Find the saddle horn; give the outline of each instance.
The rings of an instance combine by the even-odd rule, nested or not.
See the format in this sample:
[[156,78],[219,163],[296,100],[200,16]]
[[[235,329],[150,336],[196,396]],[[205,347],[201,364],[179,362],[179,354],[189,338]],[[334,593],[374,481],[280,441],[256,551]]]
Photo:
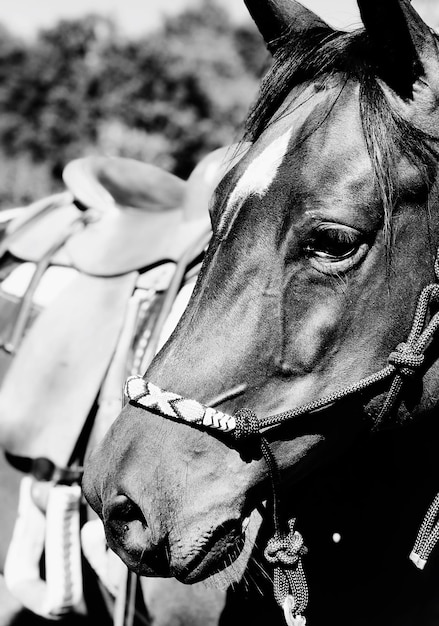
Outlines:
[[419,78],[425,77],[430,86],[437,84],[438,64],[438,52],[434,36],[432,32],[412,6],[408,0],[357,0],[361,15],[371,46],[372,57],[377,69],[378,74],[402,99],[413,99],[413,86]]
[[262,35],[270,52],[273,53],[276,51],[276,43],[280,36],[287,31],[292,32],[303,32],[307,30],[319,29],[326,31],[333,31],[324,21],[313,12],[294,0],[244,0],[246,6],[255,23]]

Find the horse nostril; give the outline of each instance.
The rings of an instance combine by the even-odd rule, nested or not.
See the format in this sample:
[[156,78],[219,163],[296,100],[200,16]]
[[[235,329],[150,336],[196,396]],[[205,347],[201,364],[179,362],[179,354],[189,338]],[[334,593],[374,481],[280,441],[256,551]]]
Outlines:
[[126,526],[128,523],[138,521],[146,528],[148,525],[141,510],[131,499],[124,495],[120,495],[115,497],[111,503],[105,507],[104,514],[105,523],[114,523],[119,526],[120,524]]
[[154,575],[169,576],[169,565],[166,552],[164,539],[157,542],[153,541],[151,531],[140,508],[128,497],[120,494],[104,507],[104,522],[108,544],[125,562],[130,568],[139,573],[145,571],[144,575]]
[[110,503],[104,509],[104,521],[107,532],[107,536],[110,546],[114,549],[122,548],[133,555],[144,550],[146,546],[150,541],[150,533],[148,525],[142,512],[138,506],[129,498],[123,495],[119,495]]

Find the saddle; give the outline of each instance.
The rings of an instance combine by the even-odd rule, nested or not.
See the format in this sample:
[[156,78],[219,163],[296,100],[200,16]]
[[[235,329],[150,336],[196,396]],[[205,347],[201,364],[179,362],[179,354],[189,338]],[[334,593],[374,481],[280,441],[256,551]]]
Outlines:
[[[89,157],[74,161],[67,166],[64,172],[64,179],[71,194],[71,202],[42,215],[28,227],[20,229],[9,245],[9,252],[20,260],[38,262],[53,244],[60,240],[60,246],[52,260],[54,264],[71,266],[83,273],[99,276],[113,276],[148,267],[165,259],[167,255],[174,261],[180,256],[182,246],[196,238],[206,226],[206,215],[200,215],[189,224],[185,217],[182,207],[186,183],[176,177],[153,166],[117,158]],[[137,181],[133,194],[120,178],[131,172],[128,178]],[[140,172],[145,176],[142,186]]]
[[[70,196],[66,205],[59,206],[60,198],[50,198],[51,208],[41,206],[16,228],[12,224],[3,246],[17,259],[34,263],[43,270],[54,265],[72,268],[78,273],[60,292],[56,299],[37,316],[30,330],[26,328],[26,315],[18,315],[19,329],[12,333],[15,353],[0,390],[0,443],[12,455],[29,458],[47,457],[59,466],[66,466],[103,383],[123,329],[130,299],[136,292],[146,299],[151,291],[157,291],[153,271],[151,279],[145,279],[153,268],[184,259],[184,267],[201,253],[209,237],[208,200],[218,181],[233,163],[228,156],[234,153],[226,147],[207,156],[195,169],[186,183],[152,165],[116,158],[92,157],[72,161],[63,173]],[[37,286],[30,281],[29,288],[33,299]],[[124,364],[120,386],[126,373]],[[120,405],[112,413],[117,416]]]
[[[70,610],[83,611],[79,535],[81,491],[76,483],[77,444],[82,436],[89,450],[98,442],[122,407],[122,384],[127,375],[143,369],[147,345],[159,347],[178,321],[191,293],[187,269],[208,243],[210,228],[207,208],[213,189],[237,156],[226,147],[207,156],[185,182],[153,166],[125,159],[94,157],[72,161],[63,172],[67,191],[35,204],[10,223],[0,247],[0,254],[8,253],[15,269],[0,286],[0,334],[7,360],[0,392],[0,442],[17,468],[34,475],[23,479],[20,490],[20,515],[14,527],[15,512],[2,532],[7,542],[14,528],[11,545],[0,545],[2,560],[7,550],[5,571],[8,587],[21,602],[37,614],[56,618]],[[35,488],[48,485],[46,517],[34,501]],[[45,549],[46,582],[40,579],[39,559]],[[56,295],[49,277],[61,273],[63,285],[56,285]],[[19,273],[21,277],[20,288],[11,286]],[[87,556],[95,568],[95,550]],[[0,487],[5,469],[0,466]],[[66,579],[65,572],[76,573]],[[12,480],[8,473],[5,486]],[[197,267],[190,273],[196,278]]]
[[211,153],[199,163],[186,182],[152,165],[125,158],[93,156],[76,160],[68,164],[62,175],[69,192],[53,199],[49,207],[38,207],[17,228],[13,223],[6,233],[10,236],[7,250],[20,260],[38,263],[53,245],[60,244],[52,257],[52,264],[72,267],[85,274],[107,277],[144,269],[165,261],[176,262],[190,245],[209,229],[208,204],[212,190],[236,156],[230,148],[222,148]]

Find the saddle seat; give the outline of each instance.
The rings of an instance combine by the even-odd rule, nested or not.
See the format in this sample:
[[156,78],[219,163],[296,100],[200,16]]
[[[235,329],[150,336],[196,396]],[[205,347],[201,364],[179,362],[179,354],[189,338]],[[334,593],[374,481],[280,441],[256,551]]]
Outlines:
[[118,157],[92,156],[74,160],[67,165],[63,172],[63,179],[67,187],[78,200],[86,207],[93,207],[104,212],[119,207],[129,207],[142,210],[155,212],[171,210],[182,205],[186,184],[179,178],[153,165],[128,158]]
[[125,158],[93,156],[75,160],[68,164],[63,173],[63,179],[70,194],[68,203],[63,193],[61,206],[55,201],[51,210],[45,210],[17,229],[12,227],[7,245],[10,253],[20,260],[38,263],[59,240],[60,244],[50,263],[76,268],[81,273],[104,277],[115,276],[150,267],[163,262],[177,262],[183,253],[211,228],[207,209],[209,196],[229,165],[227,158],[229,148],[222,148],[211,153],[200,162],[186,182],[152,165]]

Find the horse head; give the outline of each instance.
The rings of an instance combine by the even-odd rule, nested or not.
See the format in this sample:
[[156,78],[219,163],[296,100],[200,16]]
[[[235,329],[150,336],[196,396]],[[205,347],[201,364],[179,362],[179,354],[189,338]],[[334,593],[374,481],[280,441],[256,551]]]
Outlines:
[[212,237],[194,294],[174,333],[149,367],[144,379],[159,387],[148,411],[135,400],[127,404],[86,467],[84,482],[85,495],[104,522],[109,543],[127,564],[142,575],[174,576],[187,583],[202,579],[225,566],[240,551],[247,517],[269,494],[270,472],[258,447],[177,419],[165,419],[160,405],[179,397],[211,406],[232,417],[247,409],[260,420],[305,406],[316,407],[326,397],[322,411],[299,411],[281,427],[264,432],[283,485],[289,486],[366,431],[383,424],[388,427],[432,412],[437,407],[439,368],[430,345],[426,346],[419,363],[411,367],[406,358],[400,372],[396,357],[389,368],[407,379],[392,411],[382,417],[390,381],[373,375],[389,367],[389,357],[410,335],[420,292],[437,279],[434,268],[439,235],[437,124],[439,113],[439,58],[436,38],[407,0],[358,0],[365,28],[348,34],[336,31],[293,0],[245,0],[275,59],[263,82],[260,96],[250,115],[245,138],[252,145],[217,186],[211,204]]

